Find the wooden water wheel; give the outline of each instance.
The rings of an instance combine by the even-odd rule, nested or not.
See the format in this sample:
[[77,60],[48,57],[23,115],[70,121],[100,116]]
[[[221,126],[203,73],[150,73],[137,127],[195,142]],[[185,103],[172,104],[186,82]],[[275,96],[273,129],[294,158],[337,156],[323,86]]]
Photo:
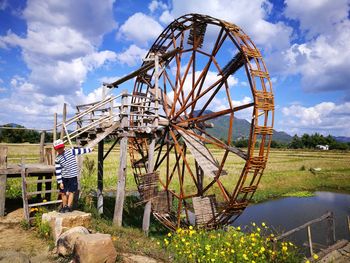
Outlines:
[[[158,119],[152,133],[156,139],[154,150],[154,168],[149,169],[148,156],[152,136],[129,138],[129,151],[134,175],[142,198],[146,201],[152,201],[152,214],[170,230],[195,224],[197,227],[216,228],[234,221],[245,209],[256,190],[266,165],[273,133],[274,101],[270,78],[261,54],[249,37],[236,25],[213,17],[195,14],[189,14],[176,19],[161,33],[150,49],[147,58],[151,58],[156,54],[164,58],[159,61],[160,72],[153,67],[137,76],[134,88],[132,105],[142,105],[144,111],[152,111],[150,107],[156,105],[159,101]],[[249,116],[250,132],[245,138],[248,142],[248,148],[239,149],[233,146],[233,142],[241,136],[239,132],[242,121],[235,116]],[[220,137],[215,131],[220,130]],[[236,102],[243,99],[243,103]]]

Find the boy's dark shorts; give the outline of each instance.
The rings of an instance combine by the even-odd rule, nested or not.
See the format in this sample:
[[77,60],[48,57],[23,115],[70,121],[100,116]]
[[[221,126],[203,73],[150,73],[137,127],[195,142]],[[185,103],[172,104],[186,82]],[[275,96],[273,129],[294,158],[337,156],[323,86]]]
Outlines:
[[61,188],[60,191],[62,193],[70,192],[72,193],[77,191],[78,187],[77,177],[74,177],[70,178],[62,178],[63,183],[64,187],[63,191]]

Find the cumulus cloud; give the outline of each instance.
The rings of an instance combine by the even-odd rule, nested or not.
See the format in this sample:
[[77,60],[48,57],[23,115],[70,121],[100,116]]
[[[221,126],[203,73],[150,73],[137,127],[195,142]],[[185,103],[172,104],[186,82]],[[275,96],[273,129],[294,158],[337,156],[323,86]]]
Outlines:
[[141,48],[136,45],[132,44],[132,45],[128,47],[128,49],[121,53],[118,53],[117,55],[117,59],[121,64],[125,64],[129,66],[141,65],[142,63],[142,59],[146,56],[147,50]]
[[262,48],[273,50],[277,49],[279,50],[289,46],[292,30],[293,29],[281,22],[275,24],[270,22],[266,19],[272,7],[269,1],[265,0],[251,1],[229,0],[218,1],[214,0],[210,1],[192,0],[194,1],[180,0],[173,0],[171,10],[164,11],[161,17],[163,22],[168,21],[188,13],[198,13],[205,14],[234,23],[241,27],[252,39],[255,43],[259,44]]
[[6,48],[17,47],[21,49],[22,58],[30,72],[28,76],[22,77],[14,76],[11,82],[11,94],[1,100],[2,105],[9,105],[2,114],[2,120],[9,118],[15,113],[22,117],[23,124],[27,122],[26,115],[30,121],[36,114],[38,119],[47,117],[57,110],[58,105],[67,102],[73,106],[78,103],[83,103],[92,96],[85,96],[82,90],[82,86],[89,72],[116,60],[116,53],[107,50],[103,51],[98,50],[104,35],[117,27],[113,17],[113,0],[102,1],[97,6],[95,1],[89,0],[48,1],[30,0],[21,14],[28,28],[25,34],[16,34],[10,31],[0,37],[0,47]]
[[285,2],[286,4],[285,15],[289,18],[297,20],[300,22],[300,29],[306,32],[308,37],[312,37],[322,33],[322,34],[332,32],[334,24],[340,23],[348,18],[348,14],[350,6],[348,0],[342,0],[334,1],[330,0],[314,1],[292,0],[286,0]]
[[331,134],[334,135],[350,136],[350,103],[336,104],[332,102],[323,102],[311,107],[305,107],[299,104],[295,104],[288,107],[283,107],[282,112],[285,117],[280,125],[286,131],[293,131],[293,133],[303,134],[304,133],[318,132],[325,135]]
[[120,26],[117,36],[120,39],[124,39],[132,41],[141,46],[147,46],[149,40],[154,41],[163,30],[162,26],[153,18],[142,13],[135,13],[134,15],[130,16],[124,24]]
[[159,9],[163,10],[168,8],[166,4],[161,1],[153,0],[152,1],[148,6],[149,10],[153,13],[154,12],[158,9]]

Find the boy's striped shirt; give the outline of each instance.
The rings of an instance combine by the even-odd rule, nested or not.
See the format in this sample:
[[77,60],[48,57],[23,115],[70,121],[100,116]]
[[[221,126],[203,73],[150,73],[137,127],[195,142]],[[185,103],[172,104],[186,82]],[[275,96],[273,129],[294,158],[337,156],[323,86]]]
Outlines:
[[58,155],[55,160],[55,166],[57,182],[58,184],[62,183],[62,177],[67,178],[77,177],[78,175],[78,169],[77,162],[75,156],[91,152],[92,150],[89,148],[80,148],[76,149],[72,149],[66,150],[61,154]]

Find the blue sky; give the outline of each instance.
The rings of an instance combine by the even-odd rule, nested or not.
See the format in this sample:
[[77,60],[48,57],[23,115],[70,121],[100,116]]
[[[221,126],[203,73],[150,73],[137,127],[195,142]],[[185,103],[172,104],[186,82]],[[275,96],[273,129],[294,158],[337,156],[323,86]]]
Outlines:
[[[60,1],[56,0],[40,1],[0,0],[0,125],[11,122],[34,128],[52,128],[54,112],[61,112],[63,101],[69,104],[68,112],[74,113],[74,105],[95,101],[101,98],[101,83],[113,81],[137,68],[151,45],[164,28],[176,18],[188,13],[198,13],[205,14],[237,24],[247,33],[262,52],[273,82],[276,108],[275,119],[275,129],[284,131],[292,135],[318,132],[325,135],[350,136],[350,37],[349,0],[295,0],[275,1],[257,0],[253,1],[231,0],[186,0],[150,1],[136,0],[114,1],[72,0]],[[249,98],[242,94],[232,100],[239,102],[249,101]],[[131,91],[132,81],[122,87]]]

